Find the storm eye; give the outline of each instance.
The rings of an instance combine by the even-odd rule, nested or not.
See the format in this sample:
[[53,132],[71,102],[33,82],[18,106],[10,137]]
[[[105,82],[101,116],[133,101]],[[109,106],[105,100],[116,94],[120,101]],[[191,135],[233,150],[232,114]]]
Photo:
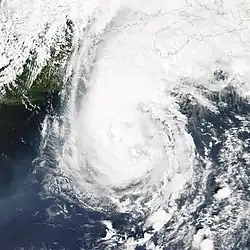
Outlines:
[[224,80],[228,79],[228,73],[223,71],[224,70],[218,69],[220,70],[215,70],[213,74],[214,80],[217,81],[226,81]]

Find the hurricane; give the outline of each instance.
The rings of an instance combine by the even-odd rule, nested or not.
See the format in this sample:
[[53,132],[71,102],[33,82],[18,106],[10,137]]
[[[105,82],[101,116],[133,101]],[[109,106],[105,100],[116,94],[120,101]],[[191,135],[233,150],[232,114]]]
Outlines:
[[[46,219],[39,219],[55,228],[65,226],[65,232],[56,234],[49,240],[44,236],[33,244],[31,239],[10,249],[146,249],[150,250],[159,249],[180,250],[188,249],[213,250],[246,249],[250,247],[249,229],[250,203],[249,177],[250,155],[250,102],[249,37],[250,3],[245,0],[212,1],[204,0],[148,1],[136,0],[97,0],[87,1],[8,0],[1,1],[0,62],[0,84],[7,86],[22,70],[31,50],[36,52],[36,62],[32,69],[30,79],[35,79],[50,56],[50,46],[60,46],[55,42],[63,33],[67,24],[72,26],[72,51],[62,73],[63,85],[59,93],[60,102],[55,110],[47,113],[41,123],[38,153],[33,162],[32,180],[39,184],[39,199],[46,203]],[[68,242],[75,237],[72,244],[63,242],[69,230]]]

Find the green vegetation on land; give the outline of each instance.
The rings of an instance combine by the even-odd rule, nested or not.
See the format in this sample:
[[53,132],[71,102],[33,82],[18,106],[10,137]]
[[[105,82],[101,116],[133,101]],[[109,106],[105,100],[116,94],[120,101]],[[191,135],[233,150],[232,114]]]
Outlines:
[[37,62],[37,51],[30,51],[30,56],[26,61],[23,67],[22,73],[17,76],[15,81],[7,86],[3,86],[2,92],[4,93],[0,98],[0,105],[19,105],[27,101],[31,103],[35,103],[42,100],[55,92],[59,92],[62,86],[63,82],[63,78],[67,62],[72,52],[73,25],[71,21],[67,19],[65,30],[65,34],[62,38],[61,35],[56,42],[54,47],[50,47],[50,57],[35,78],[33,76],[34,71],[37,69],[36,60]]

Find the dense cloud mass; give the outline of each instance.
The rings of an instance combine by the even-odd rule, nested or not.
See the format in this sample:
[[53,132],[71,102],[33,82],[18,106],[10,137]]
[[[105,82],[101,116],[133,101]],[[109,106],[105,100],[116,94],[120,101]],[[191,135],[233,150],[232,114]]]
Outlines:
[[[62,204],[55,209],[52,204],[46,208],[48,221],[57,227],[63,219],[75,218],[77,209],[87,211],[81,220],[84,231],[80,245],[85,249],[204,249],[211,250],[248,249],[250,243],[248,227],[249,222],[250,106],[249,34],[250,4],[245,0],[211,1],[206,0],[144,1],[95,0],[91,1],[56,1],[6,0],[1,3],[0,59],[0,84],[7,86],[13,81],[34,48],[37,52],[36,65],[31,71],[32,78],[36,76],[50,56],[49,47],[58,45],[56,40],[64,30],[65,20],[71,20],[73,29],[72,53],[66,67],[63,87],[60,93],[61,102],[59,111],[47,115],[41,125],[41,139],[38,156],[35,162],[35,175],[39,175],[39,197],[47,201],[54,198]],[[67,247],[57,239],[59,245],[50,248]],[[76,224],[70,227],[81,231]],[[96,226],[101,232],[95,234]]]

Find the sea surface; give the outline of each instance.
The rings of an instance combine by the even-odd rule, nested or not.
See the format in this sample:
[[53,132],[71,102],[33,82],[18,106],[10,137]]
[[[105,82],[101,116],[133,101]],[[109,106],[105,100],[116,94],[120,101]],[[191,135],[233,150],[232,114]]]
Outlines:
[[0,148],[0,250],[22,249],[83,250],[161,250],[245,250],[250,249],[249,219],[250,215],[250,81],[249,59],[250,53],[249,19],[250,2],[245,0],[211,1],[206,0],[146,1],[94,0],[90,1],[6,0],[0,2],[0,86],[7,86],[14,82],[30,55],[30,51],[37,51],[36,63],[32,65],[30,79],[35,78],[50,58],[50,47],[59,48],[59,42],[70,19],[73,25],[72,53],[65,67],[62,89],[57,97],[48,100],[39,111],[30,116],[30,111],[23,106],[0,107],[1,131]]

